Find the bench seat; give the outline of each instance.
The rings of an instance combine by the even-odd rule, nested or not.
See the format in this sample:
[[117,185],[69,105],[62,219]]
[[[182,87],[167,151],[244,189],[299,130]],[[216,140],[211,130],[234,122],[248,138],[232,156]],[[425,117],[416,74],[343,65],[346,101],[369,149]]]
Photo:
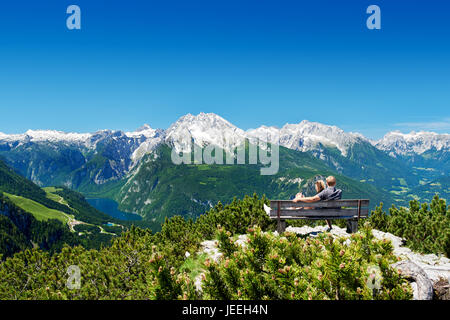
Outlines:
[[347,232],[353,233],[357,231],[357,223],[360,218],[367,218],[369,213],[369,199],[346,199],[344,200],[322,201],[313,203],[297,202],[295,203],[290,200],[270,200],[270,207],[264,204],[264,209],[269,216],[270,219],[276,219],[278,223],[277,226],[277,231],[280,233],[284,232],[286,225],[285,220],[292,219],[301,219],[320,220],[325,219],[329,220],[336,219],[347,219]]

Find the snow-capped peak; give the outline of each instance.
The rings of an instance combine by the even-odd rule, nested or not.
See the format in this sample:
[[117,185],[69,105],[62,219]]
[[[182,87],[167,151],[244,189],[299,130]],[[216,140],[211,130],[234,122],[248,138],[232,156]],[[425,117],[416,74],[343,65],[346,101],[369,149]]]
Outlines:
[[78,133],[70,132],[68,133],[60,131],[52,130],[28,130],[25,134],[31,137],[35,141],[58,141],[79,142],[83,142],[91,137],[91,133]]
[[52,130],[28,130],[22,134],[8,134],[0,133],[0,140],[7,141],[17,141],[22,142],[26,141],[39,142],[47,141],[50,142],[61,142],[59,141],[74,143],[83,143],[87,141],[92,135],[88,133],[76,133],[70,132],[68,133],[60,131]]
[[405,134],[397,130],[388,133],[381,139],[374,144],[379,150],[389,151],[391,155],[398,154],[404,155],[410,153],[421,154],[431,149],[435,149],[438,151],[450,149],[450,134],[440,134],[433,132],[427,132],[423,131],[417,132],[413,131],[409,133]]
[[191,140],[197,145],[203,147],[210,145],[218,146],[226,150],[230,150],[243,143],[245,138],[245,132],[221,117],[213,113],[201,113],[197,115],[188,114],[180,118],[167,129],[166,134],[166,143],[175,147],[176,151],[182,151],[189,152],[191,149]]
[[156,133],[157,135],[157,130],[156,130],[152,128],[147,124],[142,125],[144,126],[139,127],[136,131],[132,132],[125,132],[125,135],[129,137],[136,138],[144,136],[144,137],[149,138],[155,137]]
[[263,139],[268,135],[275,136],[278,132],[280,145],[292,149],[303,151],[308,151],[316,149],[319,144],[335,147],[340,150],[344,157],[347,153],[348,147],[360,139],[367,140],[361,134],[347,133],[335,126],[331,126],[315,122],[311,122],[303,119],[299,124],[286,124],[280,129],[273,127],[269,127],[263,126],[256,129],[248,130],[247,135]]

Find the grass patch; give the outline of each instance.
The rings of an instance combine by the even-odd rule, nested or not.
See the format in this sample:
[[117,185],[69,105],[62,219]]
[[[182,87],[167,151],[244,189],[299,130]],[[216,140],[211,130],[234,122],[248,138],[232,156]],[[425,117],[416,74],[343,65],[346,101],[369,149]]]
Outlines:
[[19,207],[27,212],[31,213],[38,221],[45,221],[51,219],[56,219],[60,221],[64,224],[67,224],[69,219],[68,215],[58,210],[48,208],[41,204],[32,200],[23,197],[10,194],[4,193],[13,203]]
[[180,271],[182,272],[186,272],[192,280],[193,280],[204,271],[204,263],[207,257],[207,253],[200,253],[202,254],[198,254],[192,255],[184,261],[184,262],[180,267]]
[[425,171],[435,171],[435,169],[431,168],[417,167],[412,167],[415,169]]
[[409,194],[408,197],[410,197],[415,200],[418,201],[421,199],[420,197],[414,194]]
[[42,188],[46,193],[46,197],[51,200],[59,203],[65,205],[70,208],[69,204],[67,202],[64,198],[54,192],[60,191],[63,190],[53,187],[44,187],[46,188]]
[[434,186],[441,187],[441,183],[437,182],[435,183],[431,183],[430,186]]

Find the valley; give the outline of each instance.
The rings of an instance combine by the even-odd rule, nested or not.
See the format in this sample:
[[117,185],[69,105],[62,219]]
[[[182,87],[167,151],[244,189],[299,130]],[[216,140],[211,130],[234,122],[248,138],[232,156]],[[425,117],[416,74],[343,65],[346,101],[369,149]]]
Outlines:
[[0,210],[1,224],[10,226],[9,237],[0,237],[0,247],[4,248],[1,253],[6,257],[18,250],[28,247],[36,247],[50,251],[58,251],[65,245],[81,245],[87,248],[98,248],[103,245],[109,245],[112,239],[120,235],[124,230],[130,226],[127,221],[123,221],[110,216],[90,206],[82,195],[65,187],[48,187],[42,188],[8,168],[0,159]]

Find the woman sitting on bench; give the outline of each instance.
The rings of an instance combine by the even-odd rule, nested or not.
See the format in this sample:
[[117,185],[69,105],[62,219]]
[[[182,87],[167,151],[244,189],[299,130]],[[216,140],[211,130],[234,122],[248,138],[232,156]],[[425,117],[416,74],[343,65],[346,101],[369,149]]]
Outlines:
[[[315,182],[316,195],[323,191],[326,187],[325,183],[323,180],[319,180]],[[301,193],[297,193],[296,196],[293,201],[296,202],[295,199],[302,199],[306,197],[300,192]],[[304,209],[315,209],[312,207],[304,207]]]

